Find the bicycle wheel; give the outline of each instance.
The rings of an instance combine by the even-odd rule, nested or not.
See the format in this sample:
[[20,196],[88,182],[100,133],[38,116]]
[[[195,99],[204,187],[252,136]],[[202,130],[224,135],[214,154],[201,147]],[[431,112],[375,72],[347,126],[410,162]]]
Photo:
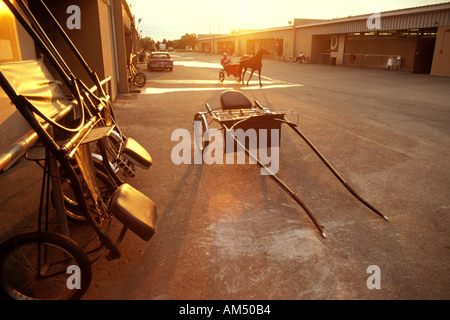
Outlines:
[[140,88],[144,86],[145,86],[146,82],[146,77],[144,73],[140,72],[137,72],[133,78],[133,83],[136,87]]
[[222,82],[223,82],[225,78],[225,74],[223,70],[220,70],[219,73],[219,81]]
[[[87,256],[81,247],[69,238],[55,233],[43,232],[32,232],[15,236],[0,246],[0,292],[5,298],[20,300],[65,300],[80,299],[88,289],[91,281],[92,274],[91,265]],[[77,270],[73,274],[71,267]]]
[[[61,171],[60,174],[62,181],[61,185],[63,194],[64,206],[65,204],[67,218],[72,221],[82,224],[87,223],[86,218],[82,210],[78,207],[78,203],[76,199],[75,193],[73,191],[70,180],[67,178],[67,174],[63,171]],[[100,193],[101,197],[107,202],[115,190],[115,186],[107,175],[98,169],[96,167],[95,171],[96,179],[96,183]],[[89,206],[92,210],[93,215],[97,214],[96,213],[95,205],[90,197],[86,199]],[[83,188],[85,187],[83,184]]]

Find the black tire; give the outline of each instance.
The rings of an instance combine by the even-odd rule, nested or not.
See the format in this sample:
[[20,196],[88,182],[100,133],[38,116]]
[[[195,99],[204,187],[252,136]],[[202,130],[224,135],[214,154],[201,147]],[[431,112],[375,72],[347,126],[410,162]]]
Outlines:
[[[87,256],[83,249],[72,240],[59,234],[46,232],[32,232],[18,235],[8,240],[0,246],[0,293],[4,298],[19,300],[73,300],[80,299],[88,289],[91,281],[92,275],[91,265]],[[80,275],[79,289],[69,289],[68,285],[72,273],[67,269],[71,266],[79,267]],[[38,249],[40,247],[40,265],[38,268]],[[36,270],[41,270],[38,275]]]
[[146,77],[144,73],[140,72],[138,72],[133,78],[133,85],[139,88],[142,88],[146,83]]

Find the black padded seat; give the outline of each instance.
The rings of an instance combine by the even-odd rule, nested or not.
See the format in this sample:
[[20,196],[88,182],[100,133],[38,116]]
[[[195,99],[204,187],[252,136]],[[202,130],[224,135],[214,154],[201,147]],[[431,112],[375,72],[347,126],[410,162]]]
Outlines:
[[149,153],[137,142],[133,139],[128,137],[124,145],[124,148],[122,153],[124,157],[141,168],[146,169],[150,168],[152,164],[152,159]]
[[155,233],[156,229],[157,215],[157,208],[154,202],[146,196],[128,184],[122,184],[115,192],[112,197],[110,204],[110,210],[125,227],[132,231],[141,238],[146,241],[150,240]]
[[234,90],[230,90],[223,92],[220,97],[220,100],[221,106],[223,110],[242,109],[251,109],[253,106],[252,102],[242,93],[238,91]]

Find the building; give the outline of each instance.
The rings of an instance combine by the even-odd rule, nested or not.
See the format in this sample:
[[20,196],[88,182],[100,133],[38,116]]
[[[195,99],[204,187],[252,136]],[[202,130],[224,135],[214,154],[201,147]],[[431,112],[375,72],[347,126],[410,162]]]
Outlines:
[[[126,0],[81,0],[74,2],[63,0],[44,0],[47,6],[73,42],[92,70],[96,72],[100,80],[112,77],[108,87],[108,92],[113,99],[120,93],[128,93],[128,81],[127,66],[130,56],[139,50],[139,37],[131,10]],[[40,51],[31,38],[2,1],[0,1],[0,63],[36,59],[40,59]],[[30,129],[28,125],[13,105],[9,101],[4,92],[0,88],[0,154],[18,139],[27,134]],[[29,7],[46,32],[49,38],[62,55],[72,71],[90,87],[93,83],[64,40],[54,27],[40,5],[40,1],[29,1]]]
[[234,55],[253,54],[260,45],[271,52],[267,58],[285,60],[290,60],[301,52],[308,56],[311,63],[320,63],[336,65],[350,65],[362,67],[385,68],[389,60],[400,58],[400,70],[416,73],[430,74],[437,76],[450,76],[450,3],[439,4],[330,20],[319,20],[297,19],[290,26],[226,35],[217,35],[209,37],[199,37],[199,49],[218,54],[225,51]]
[[[138,34],[133,16],[126,0],[81,0],[76,2],[80,13],[80,25],[76,27],[71,26],[76,13],[70,9],[73,2],[57,0],[45,0],[46,4],[85,59],[89,65],[98,75],[102,79],[112,76],[110,95],[114,98],[119,93],[124,93],[128,92],[127,66],[130,55],[136,52],[138,48]],[[52,30],[50,23],[40,8],[39,1],[30,1],[29,7],[38,18],[41,24],[47,30],[52,41],[58,48],[63,56],[66,57],[72,70],[89,84],[90,79],[83,72],[82,67],[71,58],[71,51],[69,47],[64,45],[64,41],[60,35]]]

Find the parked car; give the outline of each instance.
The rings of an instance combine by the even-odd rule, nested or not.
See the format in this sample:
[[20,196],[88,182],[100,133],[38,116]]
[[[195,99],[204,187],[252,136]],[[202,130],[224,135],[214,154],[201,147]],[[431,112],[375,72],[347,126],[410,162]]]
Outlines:
[[148,60],[147,66],[149,71],[153,71],[155,69],[160,69],[164,70],[167,69],[170,71],[174,70],[173,69],[173,60],[170,55],[169,53],[163,52],[152,52],[149,57]]

